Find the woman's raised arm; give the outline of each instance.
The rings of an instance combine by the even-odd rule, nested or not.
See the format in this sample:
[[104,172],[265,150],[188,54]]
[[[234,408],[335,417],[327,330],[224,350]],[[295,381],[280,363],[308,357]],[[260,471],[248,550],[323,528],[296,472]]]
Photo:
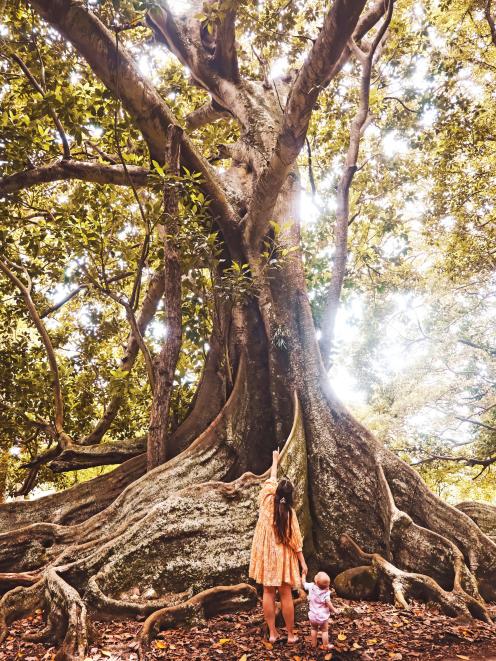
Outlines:
[[276,480],[277,480],[277,470],[279,458],[279,451],[277,450],[273,452],[273,459],[270,474],[270,478]]

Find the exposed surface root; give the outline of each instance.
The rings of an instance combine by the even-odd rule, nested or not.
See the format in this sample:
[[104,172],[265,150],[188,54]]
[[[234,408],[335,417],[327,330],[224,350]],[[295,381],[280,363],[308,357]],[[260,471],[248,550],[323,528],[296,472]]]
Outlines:
[[458,563],[458,577],[465,591],[477,598],[479,593],[487,601],[496,600],[496,544],[462,511],[442,501],[430,492],[418,474],[390,452],[384,451],[380,458],[382,468],[394,501],[405,521],[411,520],[414,524],[405,526],[403,534],[397,536],[397,548],[394,557],[403,568],[429,574],[447,590],[455,584],[455,569]]
[[[182,604],[205,590],[246,581],[251,541],[258,511],[257,499],[261,483],[268,476],[246,473],[233,482],[211,482],[195,483],[192,477],[211,471],[213,466],[224,474],[231,469],[227,461],[237,457],[228,445],[237,432],[232,428],[227,439],[217,436],[218,428],[214,425],[203,441],[199,438],[183,455],[156,469],[130,487],[107,510],[78,526],[67,527],[50,524],[37,524],[20,529],[15,534],[17,547],[33,551],[35,542],[40,553],[37,561],[33,554],[32,564],[46,564],[40,572],[42,588],[39,598],[50,609],[44,634],[62,641],[58,659],[84,658],[90,636],[88,614],[106,617],[142,614],[148,615],[158,609],[169,608],[180,618]],[[305,438],[300,406],[296,400],[293,428],[281,456],[281,468],[297,486],[296,508],[304,529],[309,527]],[[215,607],[212,598],[200,600],[205,613],[237,604],[228,588],[208,594],[226,595]],[[250,403],[245,390],[246,381],[242,380],[228,402],[240,415],[239,397]],[[8,551],[13,549],[8,534],[0,536],[0,550],[3,544],[2,561],[8,565]],[[240,590],[240,604],[254,597],[253,587]],[[16,619],[16,609],[5,608],[5,618]],[[29,590],[33,588],[15,588],[4,597],[4,604],[18,590]],[[187,606],[184,617],[188,616],[192,601]],[[220,417],[223,426],[230,418]]]
[[40,581],[29,587],[17,587],[6,593],[0,601],[0,643],[3,642],[8,634],[8,625],[15,620],[25,617],[44,605],[43,581]]
[[476,579],[466,565],[462,552],[451,540],[433,531],[417,525],[406,512],[398,509],[381,465],[378,468],[379,482],[383,491],[383,498],[386,502],[389,521],[388,533],[389,537],[389,559],[398,563],[405,569],[417,572],[422,570],[425,565],[425,556],[436,554],[437,558],[437,569],[433,575],[434,579],[446,587],[452,585],[454,590],[461,590],[480,600]]
[[341,537],[341,544],[361,560],[369,561],[370,566],[363,566],[355,569],[354,577],[349,569],[336,577],[335,586],[339,596],[345,596],[339,592],[341,586],[346,586],[346,598],[360,598],[358,594],[352,595],[354,589],[360,589],[361,585],[375,586],[376,594],[382,598],[393,598],[397,608],[409,608],[408,598],[415,598],[439,603],[443,611],[450,616],[466,615],[475,617],[491,624],[490,615],[484,603],[468,594],[457,583],[452,591],[445,591],[434,579],[426,575],[404,571],[398,568],[378,554],[372,553],[366,553],[346,534]]
[[28,572],[5,572],[0,574],[0,592],[4,592],[17,586],[28,586],[32,585],[38,581],[40,577],[37,574]]
[[75,486],[69,489],[33,501],[19,501],[0,504],[0,529],[2,533],[38,522],[49,522],[62,525],[71,525],[80,523],[109,506],[126,487],[145,473],[146,461],[142,455],[129,460],[111,472]]
[[[341,596],[349,598],[393,598],[397,607],[408,608],[408,598],[418,598],[437,602],[448,615],[469,615],[491,623],[489,611],[479,593],[477,579],[467,565],[462,552],[451,539],[419,525],[405,512],[398,508],[382,466],[378,464],[378,482],[380,486],[387,534],[387,559],[377,553],[366,553],[346,534],[341,536],[341,544],[361,560],[368,560],[368,565],[345,570],[336,577],[336,589]],[[423,568],[432,566],[432,575],[425,575]]]
[[62,579],[55,568],[50,568],[46,571],[45,582],[45,600],[50,610],[49,615],[49,627],[55,638],[62,641],[60,648],[55,657],[56,661],[68,661],[84,659],[88,650],[88,644],[91,637],[87,609],[85,604],[76,590]]
[[248,584],[242,583],[232,586],[217,586],[200,592],[189,599],[177,605],[161,609],[150,615],[145,622],[139,639],[141,658],[145,658],[146,650],[152,638],[162,629],[176,627],[183,624],[193,625],[198,623],[218,614],[252,608],[257,603],[258,597],[256,589]]
[[483,503],[474,501],[461,502],[455,507],[463,512],[473,520],[481,530],[495,542],[496,542],[496,507],[487,503]]

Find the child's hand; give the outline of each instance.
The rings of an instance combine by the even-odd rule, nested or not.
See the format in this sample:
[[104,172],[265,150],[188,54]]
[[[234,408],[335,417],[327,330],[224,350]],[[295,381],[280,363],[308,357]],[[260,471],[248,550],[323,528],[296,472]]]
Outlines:
[[280,451],[277,450],[273,451],[273,463],[275,463],[277,464],[279,460],[279,452]]

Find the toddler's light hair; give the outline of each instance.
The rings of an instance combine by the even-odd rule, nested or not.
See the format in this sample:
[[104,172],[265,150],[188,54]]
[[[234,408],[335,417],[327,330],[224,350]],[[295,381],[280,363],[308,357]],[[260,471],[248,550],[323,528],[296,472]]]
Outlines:
[[314,581],[317,585],[321,584],[325,584],[330,585],[331,581],[331,580],[328,574],[322,571],[319,571],[315,576]]

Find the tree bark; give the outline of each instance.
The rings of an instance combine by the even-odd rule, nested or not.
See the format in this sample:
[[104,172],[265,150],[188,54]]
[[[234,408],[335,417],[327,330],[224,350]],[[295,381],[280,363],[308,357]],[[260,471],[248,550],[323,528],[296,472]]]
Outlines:
[[173,380],[182,340],[181,291],[181,268],[177,240],[180,228],[178,202],[179,196],[177,180],[179,173],[180,139],[182,132],[177,126],[168,128],[168,136],[165,160],[167,167],[167,175],[171,177],[166,184],[164,190],[164,208],[161,225],[159,231],[162,237],[164,256],[164,303],[165,315],[164,319],[166,335],[154,366],[156,374],[156,383],[151,410],[147,449],[147,469],[151,470],[165,462],[167,458],[167,439],[169,435],[169,404],[173,386]]
[[68,159],[57,161],[51,164],[37,167],[3,177],[0,181],[0,195],[16,193],[40,184],[66,180],[81,180],[96,183],[129,186],[129,177],[137,188],[145,185],[149,174],[149,170],[136,166],[126,165],[127,174],[121,165],[112,165],[95,162],[87,162]]
[[[327,84],[346,56],[350,36],[364,37],[363,21],[372,28],[385,10],[376,4],[365,18],[362,1],[345,0],[334,3],[293,87],[282,87],[280,93],[254,81],[244,81],[230,55],[233,44],[233,15],[217,28],[227,43],[208,37],[194,16],[175,21],[164,7],[152,10],[150,19],[157,34],[189,68],[194,79],[211,92],[212,100],[238,121],[240,140],[228,148],[233,159],[220,184],[183,136],[180,145],[185,164],[204,175],[225,240],[228,262],[246,257],[250,267],[251,292],[233,307],[231,323],[213,327],[219,338],[208,364],[183,438],[170,438],[167,461],[162,453],[172,373],[179,340],[177,334],[170,352],[162,355],[164,370],[158,376],[150,432],[153,436],[153,469],[145,474],[145,456],[134,457],[98,483],[121,479],[121,491],[99,512],[104,497],[100,492],[98,502],[84,501],[93,516],[57,512],[65,495],[50,496],[45,504],[0,505],[0,519],[10,519],[11,530],[0,534],[0,571],[20,586],[7,592],[0,603],[0,639],[5,636],[9,622],[40,606],[48,613],[48,628],[60,638],[63,658],[85,658],[91,630],[87,612],[119,616],[148,615],[164,607],[175,613],[189,612],[192,597],[216,586],[244,583],[257,511],[257,496],[272,450],[282,438],[287,438],[280,467],[294,483],[307,554],[334,576],[354,568],[353,576],[375,574],[377,594],[407,607],[410,596],[436,600],[451,614],[469,614],[488,620],[484,599],[496,599],[496,545],[468,515],[433,496],[416,472],[382,446],[343,408],[330,387],[319,349],[305,282],[298,217],[299,180],[295,163],[319,89]],[[174,122],[156,91],[138,76],[128,54],[116,50],[114,36],[80,5],[63,1],[32,0],[31,4],[73,43],[108,87],[118,94],[142,131],[153,158],[163,163],[168,126]],[[170,298],[178,325],[178,262],[170,247],[166,231],[166,259],[171,259]],[[198,411],[201,402],[221,402],[220,410],[203,418]],[[223,399],[217,392],[236,373],[233,389]],[[227,47],[224,68],[210,54]],[[274,247],[275,265],[263,256],[266,242]],[[276,236],[270,231],[269,218],[285,229]],[[128,483],[126,470],[130,467],[142,476]],[[28,521],[45,507],[51,517]],[[208,399],[207,383],[217,384],[215,397]],[[156,598],[146,599],[146,589],[153,589]],[[117,60],[119,73],[108,65]],[[228,203],[223,185],[232,192]],[[129,598],[137,590],[138,600]]]

